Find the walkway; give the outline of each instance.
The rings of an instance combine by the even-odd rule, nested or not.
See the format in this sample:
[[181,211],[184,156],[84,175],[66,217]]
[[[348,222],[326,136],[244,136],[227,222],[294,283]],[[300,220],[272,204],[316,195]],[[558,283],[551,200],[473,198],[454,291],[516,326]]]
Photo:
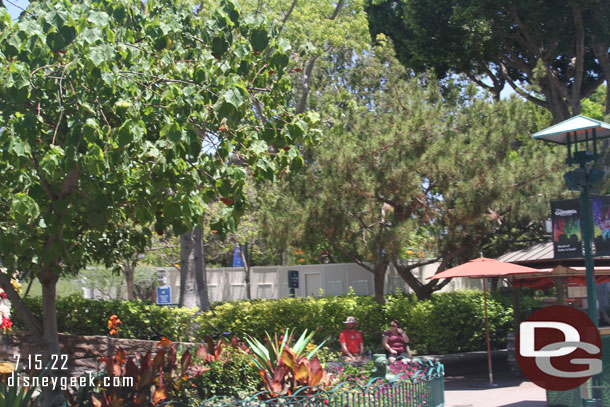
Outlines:
[[490,387],[486,352],[473,352],[455,355],[447,355],[435,357],[445,364],[446,373],[445,382],[445,407],[542,407],[547,405],[545,390],[532,383],[525,377],[511,372],[506,359],[506,350],[493,352],[493,377],[494,385]]

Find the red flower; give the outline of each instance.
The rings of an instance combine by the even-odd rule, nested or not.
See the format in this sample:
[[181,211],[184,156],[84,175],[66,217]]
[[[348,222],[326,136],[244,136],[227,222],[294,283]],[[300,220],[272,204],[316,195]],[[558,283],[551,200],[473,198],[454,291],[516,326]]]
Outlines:
[[5,299],[7,298],[7,295],[5,291],[0,291],[0,298]]
[[2,317],[2,323],[1,325],[2,329],[7,330],[7,331],[11,329],[13,323],[12,322],[10,319],[11,318]]

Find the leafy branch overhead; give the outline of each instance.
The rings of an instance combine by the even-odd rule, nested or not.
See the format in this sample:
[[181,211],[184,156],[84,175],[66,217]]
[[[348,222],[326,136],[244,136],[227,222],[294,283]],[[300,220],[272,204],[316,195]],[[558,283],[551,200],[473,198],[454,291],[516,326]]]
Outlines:
[[[230,197],[237,217],[245,206],[241,191],[247,175],[271,179],[280,168],[296,168],[303,162],[297,150],[281,148],[303,142],[317,118],[313,114],[297,117],[285,108],[291,90],[290,79],[282,73],[288,62],[289,43],[274,40],[274,28],[262,17],[241,19],[235,3],[226,1],[207,18],[196,15],[194,5],[185,1],[170,4],[154,0],[138,8],[123,0],[108,6],[91,0],[69,6],[62,1],[33,2],[26,15],[13,26],[6,11],[1,16],[1,98],[0,117],[4,126],[0,131],[4,208],[3,235],[29,236],[39,254],[46,253],[50,260],[62,255],[67,246],[74,244],[85,232],[99,235],[128,219],[143,225],[153,224],[159,234],[170,225],[179,231],[190,227],[208,202],[217,197]],[[19,239],[2,239],[3,252],[19,255],[30,249],[19,247]],[[234,156],[251,166],[251,171],[229,164]]]
[[[452,72],[464,74],[479,85],[499,95],[507,83],[519,95],[551,112],[554,121],[559,122],[581,112],[581,101],[589,96],[610,77],[610,33],[606,24],[610,11],[607,2],[594,0],[577,2],[562,0],[551,3],[540,0],[518,0],[509,2],[494,0],[460,2],[459,6],[449,1],[411,0],[392,1],[386,0],[367,0],[367,12],[372,36],[383,33],[392,38],[398,58],[405,66],[421,73],[432,68],[441,78]],[[610,112],[607,93],[605,114]]]

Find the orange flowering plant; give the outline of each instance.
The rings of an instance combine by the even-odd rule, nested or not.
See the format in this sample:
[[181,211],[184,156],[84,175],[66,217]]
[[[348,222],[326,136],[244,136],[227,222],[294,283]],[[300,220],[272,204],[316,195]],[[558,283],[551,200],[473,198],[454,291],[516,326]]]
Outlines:
[[109,335],[112,336],[118,336],[119,325],[123,324],[122,323],[122,322],[116,315],[112,315],[109,319],[108,321],[108,325]]

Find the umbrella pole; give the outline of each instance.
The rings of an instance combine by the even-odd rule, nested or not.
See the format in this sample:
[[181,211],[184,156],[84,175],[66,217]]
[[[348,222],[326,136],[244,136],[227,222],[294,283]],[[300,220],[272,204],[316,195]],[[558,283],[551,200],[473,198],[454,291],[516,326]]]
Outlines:
[[483,278],[484,303],[485,315],[486,336],[487,340],[488,365],[489,375],[489,380],[490,386],[493,386],[492,360],[491,356],[490,335],[488,320],[487,298],[486,289],[486,278]]

